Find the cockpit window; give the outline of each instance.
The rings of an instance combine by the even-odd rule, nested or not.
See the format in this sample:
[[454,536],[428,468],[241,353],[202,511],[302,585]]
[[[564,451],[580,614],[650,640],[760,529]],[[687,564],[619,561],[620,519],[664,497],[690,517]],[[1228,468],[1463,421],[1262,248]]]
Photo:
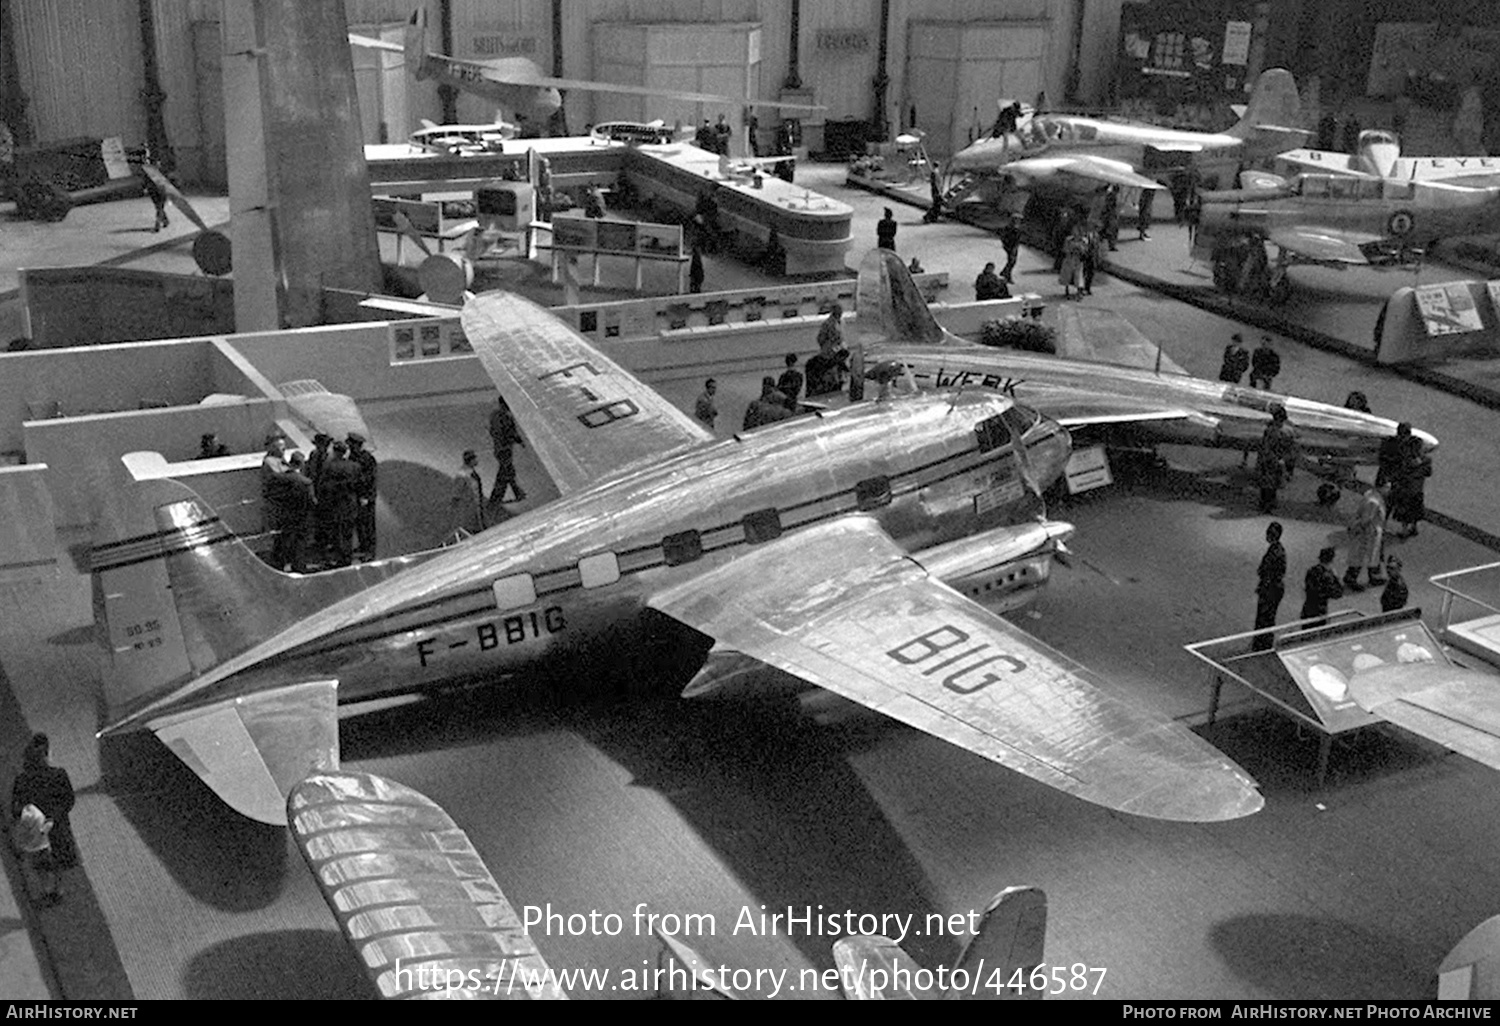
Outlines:
[[1330,194],[1333,199],[1353,199],[1358,197],[1358,183],[1355,179],[1341,178],[1335,178],[1330,181]]
[[1359,188],[1358,195],[1361,200],[1370,199],[1379,199],[1382,194],[1382,182],[1377,179],[1362,179],[1358,181]]
[[1040,421],[1040,416],[1035,410],[1017,405],[1005,411],[1002,416],[1014,437],[1021,438]]
[[1315,198],[1327,198],[1329,194],[1329,179],[1322,176],[1304,176],[1301,182],[1300,194],[1306,197]]
[[1415,185],[1410,182],[1400,182],[1384,181],[1384,196],[1387,200],[1410,201],[1415,197]]
[[1010,444],[1011,434],[1004,418],[1006,414],[1001,414],[985,419],[974,427],[980,452],[987,452]]

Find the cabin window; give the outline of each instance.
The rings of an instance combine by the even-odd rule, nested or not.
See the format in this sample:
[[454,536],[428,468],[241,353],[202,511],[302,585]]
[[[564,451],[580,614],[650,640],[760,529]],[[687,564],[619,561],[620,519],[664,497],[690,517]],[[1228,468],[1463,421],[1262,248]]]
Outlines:
[[1337,178],[1330,181],[1330,195],[1334,200],[1358,198],[1358,181],[1351,178]]
[[534,580],[530,574],[518,574],[496,580],[492,588],[497,608],[501,611],[533,605],[537,600]]
[[753,512],[744,517],[742,523],[746,539],[751,544],[758,544],[775,540],[782,535],[782,527],[778,510],[771,508]]
[[1362,179],[1358,181],[1358,195],[1361,200],[1373,199],[1376,200],[1380,199],[1382,194],[1381,182],[1376,179]]
[[985,419],[976,425],[975,429],[979,450],[984,453],[1008,445],[1011,440],[1010,432],[1003,418],[1003,414]]
[[892,499],[890,479],[883,475],[859,482],[856,486],[855,493],[859,510],[869,512],[889,505]]
[[1407,182],[1395,182],[1385,181],[1384,186],[1384,197],[1389,200],[1402,201],[1410,201],[1414,199],[1415,193],[1415,187],[1413,183]]
[[579,329],[581,333],[588,334],[596,333],[598,329],[598,310],[586,310],[580,312]]
[[703,553],[701,534],[695,530],[691,530],[663,537],[662,546],[664,559],[667,565],[675,566],[693,562],[701,558]]
[[585,589],[602,587],[618,581],[621,575],[617,556],[612,552],[606,552],[585,557],[580,560],[578,566],[581,584]]
[[1303,177],[1301,195],[1312,198],[1326,198],[1329,194],[1329,183],[1326,177]]

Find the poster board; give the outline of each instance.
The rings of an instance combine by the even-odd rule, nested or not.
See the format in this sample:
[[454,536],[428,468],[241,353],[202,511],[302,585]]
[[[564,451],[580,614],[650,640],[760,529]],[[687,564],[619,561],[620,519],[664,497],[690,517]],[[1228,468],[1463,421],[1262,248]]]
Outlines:
[[1076,494],[1110,485],[1113,481],[1105,445],[1095,445],[1073,450],[1066,465],[1065,474],[1069,494]]
[[422,359],[462,356],[473,353],[458,317],[445,317],[395,321],[388,324],[392,362],[407,362]]
[[1418,310],[1428,336],[1433,337],[1479,331],[1483,329],[1483,323],[1468,284],[1464,282],[1452,282],[1415,287],[1414,294]]

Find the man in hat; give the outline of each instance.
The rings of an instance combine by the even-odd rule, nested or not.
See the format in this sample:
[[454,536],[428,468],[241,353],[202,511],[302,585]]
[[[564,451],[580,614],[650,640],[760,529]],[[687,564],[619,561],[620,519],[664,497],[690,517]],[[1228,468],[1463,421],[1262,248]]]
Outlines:
[[289,559],[290,536],[286,530],[289,505],[287,491],[282,478],[290,471],[285,458],[287,439],[277,431],[266,436],[266,447],[260,473],[263,525],[265,531],[272,534],[272,548],[269,559],[272,566],[279,570],[285,567]]
[[462,456],[462,467],[454,479],[452,501],[455,530],[472,534],[480,533],[488,526],[485,514],[485,499],[481,476],[478,469],[477,453],[473,450],[466,450]]
[[318,501],[321,507],[326,507],[334,565],[347,566],[353,562],[353,534],[359,509],[357,492],[359,487],[360,469],[348,456],[349,450],[347,443],[341,440],[332,442],[331,456],[323,466]]
[[351,432],[347,437],[349,459],[356,465],[358,472],[356,492],[357,508],[354,524],[354,552],[365,559],[374,559],[376,552],[376,533],[377,459],[365,448],[366,440],[359,432]]
[[496,408],[491,415],[489,429],[492,438],[493,450],[498,466],[496,477],[489,501],[496,503],[505,503],[507,489],[513,490],[515,502],[525,501],[526,494],[517,479],[513,455],[513,446],[525,444],[518,425],[503,396],[500,396]]
[[318,432],[313,436],[313,449],[307,459],[307,475],[313,486],[314,506],[312,513],[313,527],[313,542],[317,548],[326,550],[332,547],[331,534],[327,512],[322,503],[320,493],[322,472],[329,458],[329,449],[334,439],[326,433]]

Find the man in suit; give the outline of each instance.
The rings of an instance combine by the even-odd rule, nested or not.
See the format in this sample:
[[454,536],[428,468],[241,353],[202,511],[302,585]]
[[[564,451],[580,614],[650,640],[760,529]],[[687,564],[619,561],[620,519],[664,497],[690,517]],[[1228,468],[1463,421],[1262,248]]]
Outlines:
[[1274,521],[1267,526],[1265,536],[1268,546],[1258,567],[1257,602],[1255,622],[1255,630],[1263,631],[1254,638],[1252,649],[1256,651],[1270,649],[1273,643],[1273,633],[1268,629],[1275,625],[1280,604],[1285,594],[1285,576],[1287,568],[1286,552],[1281,542],[1283,524]]

